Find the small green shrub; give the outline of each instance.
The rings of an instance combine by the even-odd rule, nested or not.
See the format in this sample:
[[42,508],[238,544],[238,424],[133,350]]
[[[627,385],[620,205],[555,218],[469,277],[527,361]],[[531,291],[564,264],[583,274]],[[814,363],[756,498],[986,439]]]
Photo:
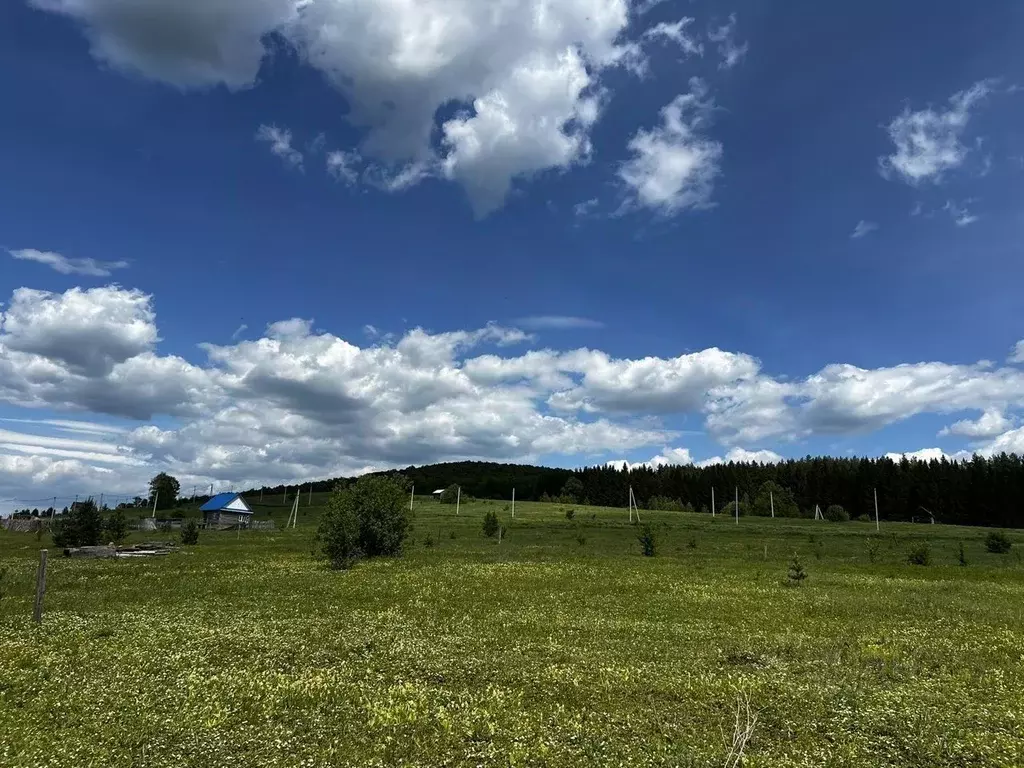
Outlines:
[[1012,543],[1004,533],[997,531],[993,531],[988,534],[985,539],[985,545],[988,552],[999,554],[1006,554],[1010,552],[1012,548]]
[[680,499],[673,498],[666,496],[652,496],[647,503],[647,508],[652,510],[667,511],[676,511],[680,512],[685,511],[685,506]]
[[961,541],[958,548],[958,561],[960,566],[967,566],[968,562],[966,558],[964,543]]
[[499,528],[500,526],[497,515],[493,510],[488,510],[485,514],[483,519],[482,528],[484,535],[488,537],[493,537],[498,534]]
[[575,516],[575,508],[570,508],[565,511],[565,516],[567,520],[573,520]]
[[914,565],[927,566],[931,564],[931,551],[928,542],[926,542],[910,550],[907,557],[908,563]]
[[432,548],[436,543],[432,535],[428,534],[424,540],[424,546],[427,548]]
[[449,538],[453,540],[457,538],[457,536],[456,531],[452,530],[449,535]]
[[834,504],[828,506],[823,515],[826,521],[833,522],[848,522],[850,519],[850,514],[840,505]]
[[54,546],[58,548],[64,548],[88,546],[95,546],[99,544],[103,531],[103,520],[94,502],[91,499],[83,502],[76,502],[71,510],[53,525],[52,532]]
[[576,541],[579,546],[584,546],[587,540],[586,537],[581,534],[576,535]]
[[698,545],[697,544],[697,540],[695,536],[691,536],[687,543],[688,548],[692,549],[696,549]]
[[194,519],[191,519],[182,527],[180,537],[182,545],[197,545],[199,538],[199,527],[197,523]]
[[640,531],[637,538],[641,545],[642,554],[646,557],[655,557],[657,545],[655,535],[650,525],[645,523],[640,527]]
[[878,558],[880,547],[880,543],[877,537],[873,536],[868,539],[868,555],[870,563],[875,564]]
[[799,586],[809,577],[797,555],[794,554],[788,570],[788,578],[791,585]]
[[105,526],[105,534],[108,539],[116,543],[120,543],[126,538],[128,531],[128,525],[123,510],[117,509],[107,520]]
[[857,518],[857,522],[867,523],[871,523],[871,516],[865,513],[866,514],[860,514]]
[[334,569],[350,568],[360,558],[400,555],[410,527],[406,488],[392,477],[381,475],[366,475],[347,487],[339,487],[332,493],[319,525],[316,541],[320,552]]

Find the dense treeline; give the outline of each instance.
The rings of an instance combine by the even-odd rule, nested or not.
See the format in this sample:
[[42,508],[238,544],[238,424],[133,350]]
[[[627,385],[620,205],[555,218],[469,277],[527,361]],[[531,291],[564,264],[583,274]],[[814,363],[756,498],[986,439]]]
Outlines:
[[[773,482],[790,493],[799,514],[811,517],[817,504],[823,512],[831,505],[841,505],[851,516],[874,515],[873,491],[877,488],[880,517],[887,520],[912,521],[934,519],[941,523],[1009,527],[1024,526],[1024,518],[1019,505],[1024,498],[1024,457],[1004,454],[990,458],[975,456],[970,462],[929,461],[811,457],[771,465],[728,463],[700,468],[693,465],[619,470],[608,466],[574,470],[481,462],[465,462],[413,467],[397,471],[415,485],[418,496],[457,483],[465,495],[481,498],[509,499],[514,486],[518,500],[534,500],[561,496],[570,478],[577,478],[582,487],[572,483],[573,497],[579,503],[625,507],[630,485],[640,506],[671,501],[709,512],[712,488],[716,494],[716,510],[722,512],[739,490],[741,514],[764,509],[759,500],[765,483]],[[313,482],[313,492],[325,492],[351,481],[343,479]],[[263,489],[268,495],[283,494],[283,486]]]

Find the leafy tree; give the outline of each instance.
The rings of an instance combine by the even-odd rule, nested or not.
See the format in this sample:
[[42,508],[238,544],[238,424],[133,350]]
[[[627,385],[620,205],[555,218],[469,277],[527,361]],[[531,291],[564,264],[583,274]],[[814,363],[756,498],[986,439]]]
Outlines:
[[155,498],[157,510],[170,509],[175,507],[177,503],[177,499],[180,489],[180,485],[177,479],[166,473],[161,472],[150,481],[150,504],[152,504]]
[[52,533],[54,545],[59,548],[63,548],[87,546],[95,546],[100,543],[103,531],[103,520],[94,502],[90,499],[85,501],[75,503],[61,521],[55,523]]
[[118,508],[107,520],[105,526],[105,535],[107,539],[116,543],[122,542],[127,535],[128,529],[128,525],[123,511]]
[[458,485],[454,483],[445,488],[445,489],[440,495],[439,502],[443,504],[456,504],[460,499],[460,489]]
[[651,497],[646,505],[648,509],[663,511],[684,511],[685,507],[681,500],[672,498],[665,496],[657,495]]
[[196,519],[189,519],[181,529],[180,539],[183,545],[197,545],[199,537],[199,527]]
[[561,494],[565,503],[578,503],[584,494],[584,486],[581,480],[574,475],[568,478],[563,487]]
[[408,505],[402,485],[391,478],[379,475],[369,475],[361,478],[351,485],[337,490],[331,495],[318,530],[318,540],[321,553],[334,569],[350,568],[359,558],[400,555],[409,528]]
[[771,517],[773,505],[775,516],[791,518],[799,517],[799,508],[794,498],[791,490],[778,484],[774,481],[768,480],[761,484],[754,498],[752,506],[752,514],[760,516]]
[[[724,507],[719,510],[718,514],[733,517],[736,513],[736,504],[735,499],[727,503]],[[739,514],[741,517],[750,513],[750,505],[745,497],[740,499],[739,506]]]
[[1002,532],[995,531],[989,533],[985,539],[985,545],[988,552],[999,554],[1005,554],[1010,552],[1012,548],[1012,543],[1008,537]]
[[825,520],[832,522],[848,522],[850,519],[850,514],[840,505],[834,504],[827,507],[823,514]]

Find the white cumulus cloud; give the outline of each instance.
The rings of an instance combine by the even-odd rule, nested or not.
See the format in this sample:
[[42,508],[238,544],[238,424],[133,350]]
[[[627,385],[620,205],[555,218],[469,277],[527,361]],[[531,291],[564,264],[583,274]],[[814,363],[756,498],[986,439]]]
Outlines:
[[662,125],[649,130],[641,129],[630,140],[628,146],[631,156],[619,169],[619,176],[626,187],[628,205],[650,209],[667,216],[709,204],[715,178],[719,173],[723,151],[722,145],[701,135],[700,131],[712,106],[705,84],[699,78],[691,78],[690,92],[678,96],[661,110]]

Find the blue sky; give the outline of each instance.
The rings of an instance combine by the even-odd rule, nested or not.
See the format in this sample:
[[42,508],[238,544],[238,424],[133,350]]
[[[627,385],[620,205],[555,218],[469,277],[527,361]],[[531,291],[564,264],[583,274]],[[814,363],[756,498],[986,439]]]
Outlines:
[[1019,4],[664,2],[517,0],[503,18],[468,0],[152,1],[140,7],[109,0],[37,0],[0,7],[0,84],[7,108],[0,129],[0,297],[6,310],[0,340],[0,419],[0,456],[0,498],[134,491],[158,468],[199,485],[294,481],[391,465],[468,458],[579,464],[617,459],[671,461],[816,453],[873,455],[933,448],[931,455],[1024,448],[1016,414],[1024,404],[1024,376],[1013,361],[1022,335],[1020,235],[1024,226],[1024,9]]

